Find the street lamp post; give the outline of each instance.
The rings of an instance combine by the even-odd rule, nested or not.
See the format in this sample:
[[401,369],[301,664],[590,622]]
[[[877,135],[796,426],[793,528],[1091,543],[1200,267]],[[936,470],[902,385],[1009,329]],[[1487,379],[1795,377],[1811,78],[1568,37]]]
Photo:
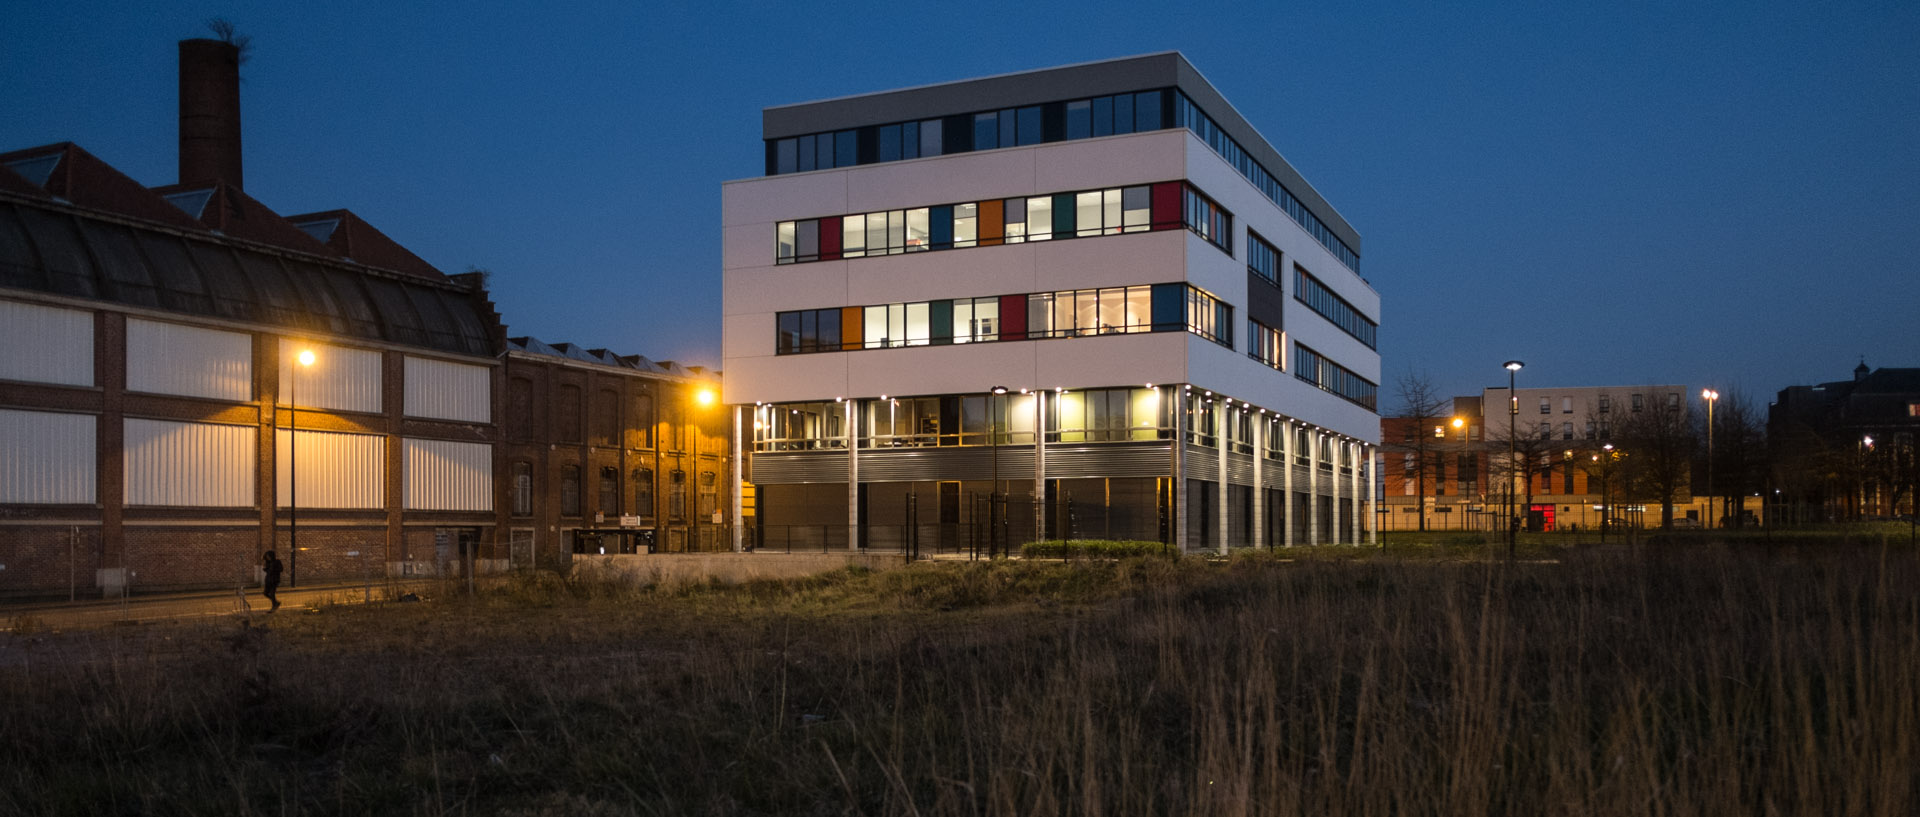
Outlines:
[[297,465],[297,385],[299,372],[313,364],[315,357],[311,350],[303,349],[296,356],[299,367],[291,367],[288,386],[289,428],[289,507],[290,527],[288,587],[297,587],[298,544]]
[[988,532],[989,540],[989,557],[994,559],[999,553],[1001,528],[1004,521],[1004,507],[996,511],[997,499],[1000,489],[998,465],[998,450],[1000,446],[998,431],[999,407],[1004,404],[1004,399],[997,401],[993,398],[1003,398],[1010,390],[1005,386],[998,385],[991,387],[988,402],[989,423],[988,430],[992,463],[992,485],[989,496]]
[[1515,384],[1516,373],[1525,366],[1520,360],[1509,360],[1503,365],[1509,372],[1509,437],[1508,479],[1506,480],[1509,559],[1515,558],[1517,545],[1517,533],[1519,525],[1515,510],[1514,481],[1516,472],[1515,453],[1515,432],[1517,420],[1518,406]]
[[1594,456],[1594,460],[1599,464],[1602,483],[1602,504],[1601,541],[1604,545],[1611,521],[1610,504],[1610,475],[1614,452],[1614,446],[1610,443],[1602,445],[1602,451]]
[[1709,519],[1705,521],[1705,527],[1711,527],[1714,521],[1714,454],[1713,450],[1714,424],[1714,408],[1720,395],[1716,390],[1710,388],[1702,390],[1702,396],[1707,406],[1707,466],[1706,491],[1708,502],[1707,506]]
[[[1464,472],[1462,463],[1466,461],[1468,454],[1468,425],[1463,417],[1455,416],[1451,421],[1452,427],[1460,434],[1461,450],[1462,454],[1455,464],[1456,481],[1464,481],[1462,476]],[[1457,500],[1456,505],[1463,505],[1467,498],[1463,491],[1456,491]],[[1462,507],[1462,512],[1456,523],[1464,526],[1467,516],[1466,509]]]

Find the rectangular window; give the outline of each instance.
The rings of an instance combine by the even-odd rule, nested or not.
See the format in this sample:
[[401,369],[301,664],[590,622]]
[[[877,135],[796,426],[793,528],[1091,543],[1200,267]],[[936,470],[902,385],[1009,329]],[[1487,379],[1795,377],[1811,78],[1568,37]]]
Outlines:
[[1091,100],[1078,100],[1066,103],[1065,109],[1066,119],[1066,139],[1070,140],[1083,139],[1091,136]]
[[1598,411],[1601,415],[1610,413],[1610,397],[1607,395],[1601,395],[1598,399]]
[[1053,238],[1053,198],[1048,196],[1028,198],[1025,203],[1025,210],[1027,217],[1026,232],[1026,240],[1031,241],[1047,240]]
[[857,132],[853,130],[838,131],[834,136],[834,167],[850,167],[856,165],[858,153],[857,142]]
[[816,136],[808,135],[797,138],[797,170],[801,172],[816,170]]
[[1142,185],[1121,189],[1120,232],[1139,232],[1149,230],[1151,226],[1151,187]]
[[1188,228],[1228,254],[1232,255],[1231,215],[1190,185],[1184,188],[1184,201],[1185,223]]
[[1633,394],[1631,397],[1631,406],[1630,408],[1632,412],[1639,412],[1643,410],[1643,394]]
[[610,517],[616,517],[620,514],[618,482],[618,470],[612,467],[603,467],[600,474],[599,493],[599,503],[596,510]]
[[1562,397],[1562,413],[1573,413],[1572,397]]
[[1082,192],[1075,195],[1075,210],[1076,236],[1092,236],[1101,234],[1103,194],[1099,191]]
[[717,475],[711,471],[703,471],[700,475],[700,480],[698,488],[700,514],[704,517],[709,517],[719,512],[717,482]]
[[1253,319],[1249,319],[1249,335],[1248,339],[1249,357],[1277,370],[1284,370],[1284,333]]
[[1187,289],[1187,324],[1189,331],[1232,349],[1232,306],[1190,285]]
[[997,112],[975,114],[973,118],[974,128],[973,149],[977,151],[991,149],[999,147],[999,138],[998,116]]
[[1031,106],[1017,110],[1017,141],[1019,145],[1031,145],[1040,144],[1043,140],[1043,129],[1042,110],[1040,106]]
[[1564,422],[1562,425],[1562,440],[1572,440],[1574,437],[1573,423],[1569,422]]
[[1551,413],[1551,400],[1547,397],[1541,397],[1539,404],[1539,413],[1544,415]]
[[901,137],[901,125],[887,125],[878,128],[877,161],[882,162],[896,161],[902,158]]
[[682,471],[677,469],[670,473],[668,515],[675,520],[680,520],[684,518],[685,512],[686,474]]
[[978,205],[973,203],[954,204],[953,233],[953,246],[957,248],[971,247],[977,244],[977,235]]
[[1280,254],[1278,250],[1250,229],[1248,233],[1247,256],[1248,271],[1274,285],[1279,287],[1278,268],[1280,264]]
[[1026,199],[1007,199],[1002,202],[1004,223],[1003,228],[1004,241],[1008,244],[1023,243],[1026,237],[1027,227]]
[[775,174],[786,174],[796,172],[798,167],[796,148],[796,141],[793,137],[776,141],[776,151]]
[[528,516],[532,514],[532,465],[527,462],[514,462],[512,469],[512,492],[511,506],[513,516]]
[[906,251],[924,251],[930,248],[929,208],[919,208],[905,211],[905,223],[904,227],[905,247]]
[[920,157],[929,157],[938,156],[944,153],[942,141],[942,120],[935,119],[920,121],[919,126],[920,146],[919,153]]

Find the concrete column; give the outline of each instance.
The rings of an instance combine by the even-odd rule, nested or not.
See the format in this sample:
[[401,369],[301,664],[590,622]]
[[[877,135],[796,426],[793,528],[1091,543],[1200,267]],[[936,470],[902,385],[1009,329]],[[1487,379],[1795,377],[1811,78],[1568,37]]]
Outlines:
[[1283,546],[1292,547],[1295,543],[1294,531],[1297,513],[1292,506],[1295,488],[1295,465],[1294,458],[1298,453],[1298,444],[1293,422],[1289,420],[1282,423],[1282,432],[1284,436],[1283,461],[1283,491],[1284,495],[1283,506],[1285,510],[1283,530]]
[[[1035,389],[1035,443],[1033,498],[1033,508],[1035,512],[1035,528],[1034,532],[1036,541],[1047,539],[1045,521],[1047,508],[1045,500],[1045,438],[1046,434],[1044,424],[1046,399],[1044,390]],[[1009,542],[1007,546],[1011,548],[1013,543]]]
[[[732,465],[729,488],[732,526],[732,550],[737,553],[743,551],[744,527],[742,512],[743,507],[742,485],[744,453],[743,424],[744,405],[735,405],[733,413]],[[626,472],[623,447],[623,474]]]
[[856,407],[859,401],[853,398],[849,398],[844,402],[845,412],[846,445],[848,453],[848,516],[849,550],[857,550],[860,536],[859,525],[858,485],[859,479],[858,431],[857,426],[859,412]]
[[1330,544],[1341,544],[1345,538],[1345,529],[1341,521],[1341,510],[1342,495],[1339,469],[1346,461],[1344,444],[1335,438],[1332,448],[1331,472],[1329,477],[1332,515],[1331,523]]
[[1228,536],[1230,531],[1228,512],[1230,505],[1229,498],[1228,463],[1229,435],[1232,413],[1224,404],[1225,397],[1213,405],[1216,432],[1215,439],[1217,461],[1216,490],[1216,539],[1220,555],[1227,555],[1229,550]]
[[1320,493],[1320,454],[1322,434],[1316,429],[1309,435],[1308,444],[1309,495],[1308,512],[1309,529],[1308,534],[1308,545],[1321,545],[1319,520],[1320,514],[1320,506],[1318,500]]
[[1184,554],[1188,551],[1186,518],[1188,510],[1188,499],[1184,466],[1188,425],[1186,413],[1188,394],[1185,390],[1176,391],[1168,388],[1178,402],[1174,411],[1175,419],[1174,436],[1171,447],[1171,471],[1173,482],[1173,501],[1174,507],[1169,519],[1170,531],[1177,552]]
[[1265,526],[1266,510],[1264,480],[1267,419],[1264,414],[1254,416],[1252,446],[1253,456],[1252,519],[1250,520],[1251,546],[1257,549],[1266,545]]

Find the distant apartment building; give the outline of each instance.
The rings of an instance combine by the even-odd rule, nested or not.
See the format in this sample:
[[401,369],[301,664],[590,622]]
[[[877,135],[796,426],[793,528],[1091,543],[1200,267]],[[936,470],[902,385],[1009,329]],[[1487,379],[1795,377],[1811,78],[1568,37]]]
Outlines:
[[[1450,413],[1421,422],[1399,417],[1382,418],[1382,528],[1396,530],[1416,529],[1424,513],[1428,529],[1502,531],[1510,501],[1526,530],[1543,531],[1598,528],[1606,504],[1615,517],[1639,522],[1647,507],[1643,496],[1609,496],[1609,485],[1618,490],[1618,458],[1632,455],[1617,433],[1641,412],[1675,410],[1690,405],[1687,386],[1652,384],[1635,386],[1518,388],[1511,398],[1518,411],[1508,418],[1509,394],[1505,386],[1485,388],[1480,395],[1454,397]],[[1508,460],[1510,418],[1515,458]]]
[[1775,495],[1768,497],[1790,521],[1834,521],[1867,517],[1889,517],[1915,514],[1916,480],[1920,480],[1920,368],[1869,368],[1863,361],[1853,371],[1851,379],[1782,389],[1769,408],[1767,430]]
[[763,113],[764,176],[723,186],[726,399],[737,407],[741,457],[757,499],[751,541],[772,548],[992,548],[1052,537],[1150,539],[1187,551],[1369,540],[1371,465],[1377,434],[1379,296],[1360,274],[1360,236],[1179,53],[1164,53],[769,108]]

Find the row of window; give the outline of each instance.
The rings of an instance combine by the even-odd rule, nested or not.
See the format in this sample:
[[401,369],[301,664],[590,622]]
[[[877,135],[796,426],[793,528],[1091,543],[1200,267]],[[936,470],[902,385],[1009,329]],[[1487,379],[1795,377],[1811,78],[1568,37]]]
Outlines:
[[[863,433],[855,443],[862,448],[934,447],[1033,444],[1034,395],[1012,394],[1002,396],[955,395],[875,400],[860,406]],[[1048,399],[1046,442],[1091,442],[1170,439],[1172,421],[1171,406],[1156,388],[1116,388],[1056,392]],[[827,450],[845,449],[844,403],[812,402],[757,407],[754,443],[758,451]]]
[[1297,264],[1295,270],[1295,298],[1373,350],[1377,348],[1377,324],[1365,317],[1362,313]]
[[[1294,464],[1304,466],[1309,464],[1308,454],[1313,438],[1305,424],[1294,426],[1291,447],[1285,429],[1286,419],[1278,415],[1258,414],[1245,410],[1224,412],[1223,418],[1213,410],[1211,396],[1187,392],[1185,402],[1185,410],[1188,420],[1187,443],[1213,449],[1223,442],[1230,452],[1252,454],[1255,423],[1265,424],[1263,457],[1272,460],[1285,460],[1291,450]],[[1318,461],[1320,470],[1330,471],[1337,453],[1342,473],[1350,473],[1358,443],[1337,440],[1330,436],[1320,436],[1318,443],[1319,448]]]
[[[1611,395],[1602,394],[1598,398],[1597,414],[1611,414]],[[1630,396],[1630,410],[1637,413],[1645,409],[1645,395],[1637,393]],[[1681,404],[1678,392],[1666,394],[1666,409],[1677,410]],[[1543,396],[1540,400],[1540,414],[1552,414],[1551,398]],[[1572,397],[1562,397],[1562,413],[1573,413],[1574,409]]]
[[776,354],[797,354],[917,346],[1187,330],[1232,348],[1232,306],[1185,283],[1174,283],[876,305],[789,311],[776,314]]
[[1155,184],[973,202],[779,222],[776,226],[776,265],[1103,235],[1173,229],[1186,225],[1231,253],[1231,215],[1180,181]]
[[767,174],[776,175],[950,154],[1158,130],[1173,126],[1164,90],[1153,90],[880,125],[768,140]]
[[1371,410],[1375,410],[1377,403],[1377,384],[1365,379],[1296,341],[1294,345],[1295,353],[1295,373],[1297,377],[1334,394]]
[[[511,513],[515,516],[533,515],[533,465],[525,461],[512,463]],[[576,465],[562,466],[560,481],[560,516],[582,516],[582,469]],[[629,477],[633,489],[632,502],[628,507],[650,523],[654,512],[654,472],[647,468],[634,468]],[[599,475],[597,512],[611,516],[621,515],[621,502],[618,468],[602,467]],[[680,521],[686,517],[686,471],[675,469],[669,473],[669,494],[666,513],[669,520]],[[718,484],[716,472],[708,470],[699,474],[699,515],[709,516],[718,510]]]
[[1328,228],[1302,203],[1184,94],[1174,90],[1174,114],[1175,126],[1188,128],[1233,166],[1259,190],[1278,205],[1317,241],[1325,247],[1344,265],[1355,272],[1359,273],[1359,256]]

